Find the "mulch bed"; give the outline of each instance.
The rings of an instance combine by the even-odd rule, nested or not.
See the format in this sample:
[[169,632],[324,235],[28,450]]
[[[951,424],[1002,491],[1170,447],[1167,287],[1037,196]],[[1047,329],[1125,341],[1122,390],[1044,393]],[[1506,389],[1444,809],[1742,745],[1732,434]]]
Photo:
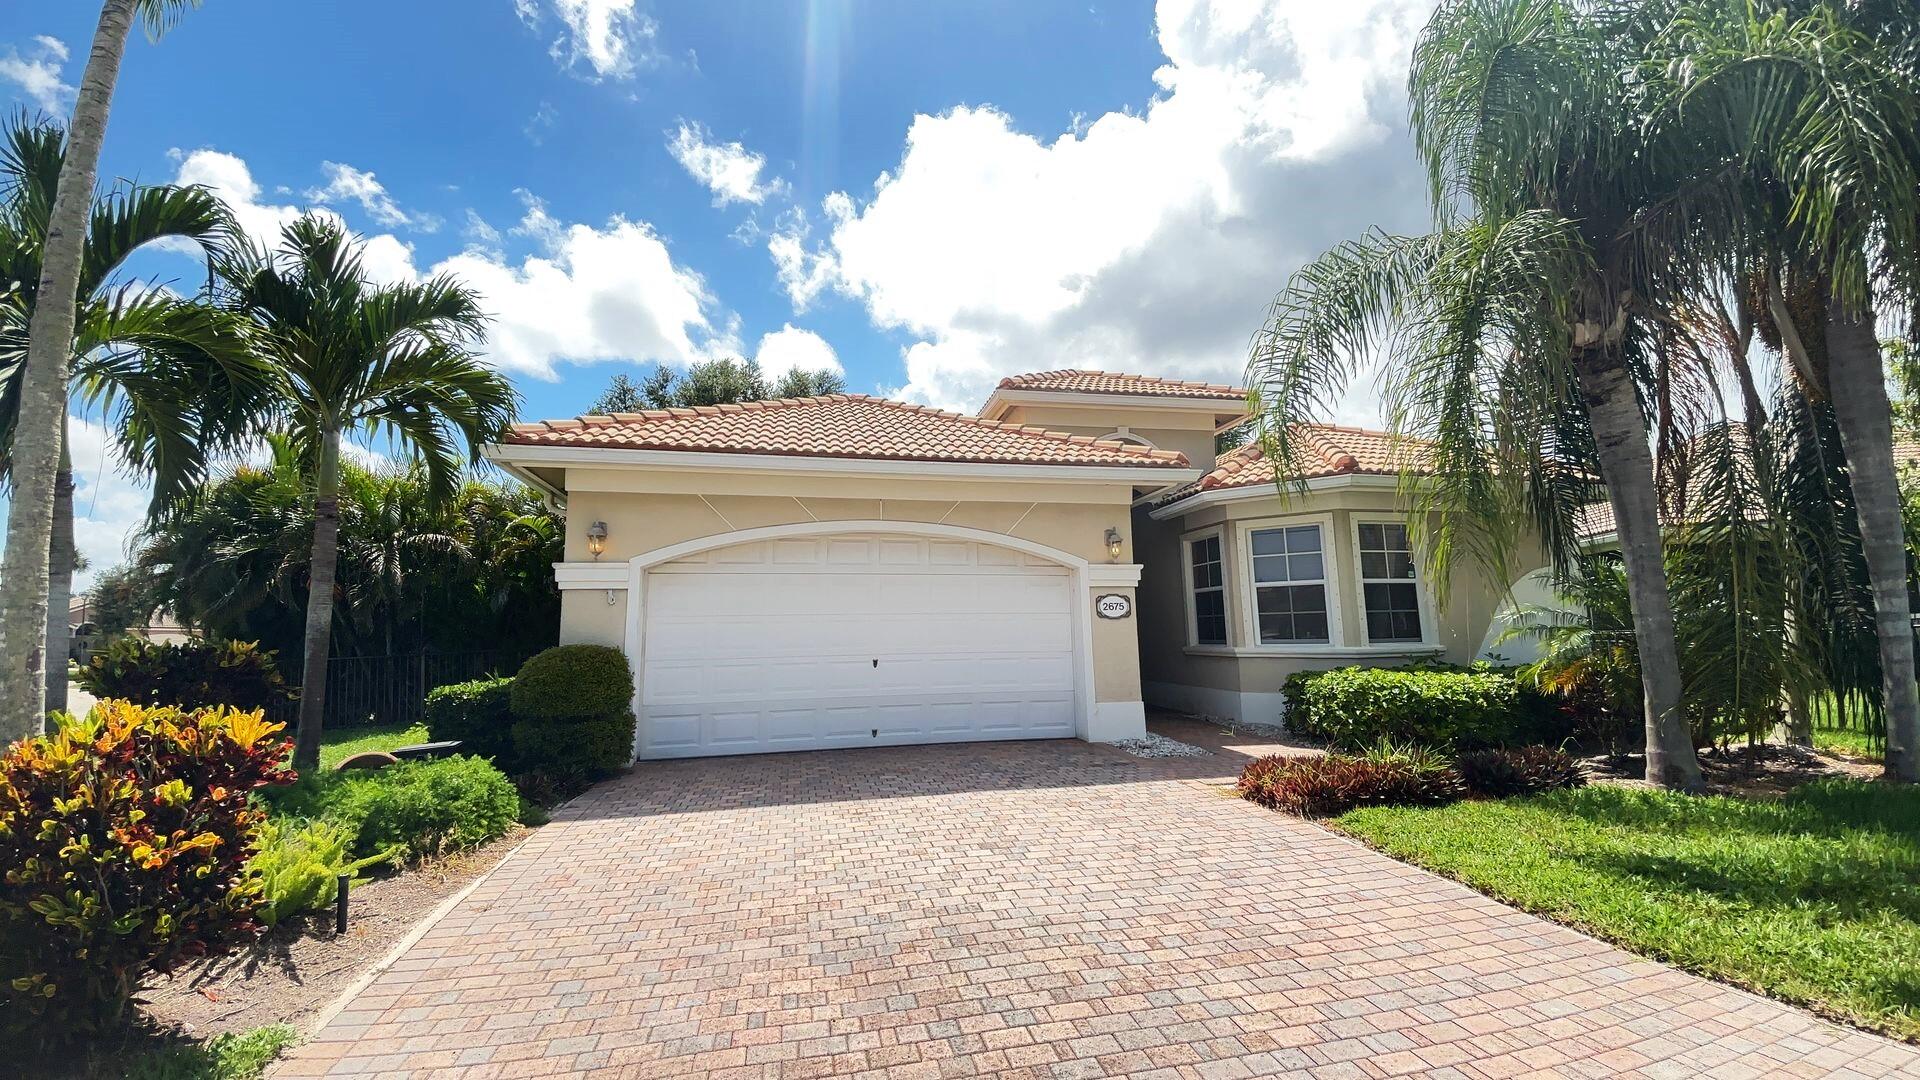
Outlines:
[[[1757,798],[1777,797],[1811,781],[1832,778],[1875,780],[1883,774],[1881,764],[1828,755],[1808,748],[1765,744],[1755,747],[1710,748],[1702,752],[1699,759],[1709,793]],[[1602,754],[1581,759],[1583,766],[1593,781],[1640,787],[1649,786],[1644,779],[1644,758],[1640,755],[1611,756]]]
[[142,1014],[157,1026],[177,1028],[198,1037],[250,1030],[267,1024],[286,1023],[303,1028],[307,1020],[328,1005],[444,900],[493,867],[532,831],[521,826],[498,840],[468,852],[425,863],[361,885],[350,894],[349,927],[344,935],[334,934],[332,912],[282,923],[246,950],[189,966],[156,983],[142,994]]

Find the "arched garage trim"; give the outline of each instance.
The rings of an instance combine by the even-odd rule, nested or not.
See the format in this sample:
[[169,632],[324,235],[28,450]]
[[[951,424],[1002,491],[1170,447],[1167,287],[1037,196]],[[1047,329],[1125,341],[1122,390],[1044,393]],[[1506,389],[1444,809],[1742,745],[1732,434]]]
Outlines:
[[1075,723],[1077,735],[1085,740],[1092,728],[1095,708],[1089,562],[1070,553],[1024,539],[990,531],[936,523],[874,520],[836,520],[803,522],[718,533],[658,548],[633,556],[628,563],[628,595],[624,644],[635,678],[633,705],[636,722],[634,754],[638,754],[646,724],[639,681],[645,669],[645,610],[649,568],[702,552],[777,538],[858,534],[908,536],[970,541],[1014,550],[1064,566],[1073,577],[1072,632],[1074,641]]

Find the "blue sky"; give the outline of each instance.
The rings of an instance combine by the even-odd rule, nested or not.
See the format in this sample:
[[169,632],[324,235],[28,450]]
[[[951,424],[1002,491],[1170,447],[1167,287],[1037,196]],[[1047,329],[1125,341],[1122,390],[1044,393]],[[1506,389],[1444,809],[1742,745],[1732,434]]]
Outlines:
[[[574,415],[618,372],[717,355],[757,356],[768,367],[837,365],[852,389],[971,410],[1003,374],[1075,366],[1234,381],[1265,304],[1299,262],[1371,225],[1414,230],[1426,224],[1422,190],[1404,132],[1405,53],[1427,12],[1426,0],[1310,5],[1294,0],[1166,0],[1162,3],[656,2],[644,0],[518,0],[300,5],[209,0],[159,43],[131,44],[106,142],[103,176],[212,185],[261,236],[305,207],[331,210],[367,239],[367,265],[384,277],[453,272],[480,289],[496,319],[488,359],[516,378],[528,416]],[[0,99],[65,117],[93,27],[94,5],[6,3],[0,31]],[[85,427],[76,434],[83,547],[98,566],[115,562],[143,498],[137,481],[117,476]],[[202,271],[181,254],[144,253],[130,273],[190,286]],[[1377,420],[1365,392],[1342,409],[1343,420]]]

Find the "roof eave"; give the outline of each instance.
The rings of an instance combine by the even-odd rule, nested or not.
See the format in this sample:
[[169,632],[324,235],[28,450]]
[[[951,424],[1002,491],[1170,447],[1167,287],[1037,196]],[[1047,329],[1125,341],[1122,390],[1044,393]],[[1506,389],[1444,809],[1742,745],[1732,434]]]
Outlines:
[[[1278,484],[1263,482],[1238,486],[1207,489],[1163,504],[1149,511],[1154,520],[1169,520],[1208,506],[1250,499],[1279,497]],[[1304,483],[1309,493],[1353,487],[1398,490],[1399,476],[1392,474],[1350,472],[1309,478]]]
[[697,451],[676,451],[509,443],[484,446],[484,456],[519,474],[512,466],[542,465],[605,468],[654,468],[819,475],[985,479],[1014,482],[1060,481],[1114,484],[1148,484],[1175,485],[1200,478],[1201,470],[1185,466],[1140,464],[975,462]]
[[998,420],[1015,405],[1038,405],[1045,404],[1169,409],[1183,411],[1202,411],[1244,418],[1247,414],[1245,398],[1160,394],[1131,394],[1100,391],[1074,391],[995,388],[977,415],[985,420]]

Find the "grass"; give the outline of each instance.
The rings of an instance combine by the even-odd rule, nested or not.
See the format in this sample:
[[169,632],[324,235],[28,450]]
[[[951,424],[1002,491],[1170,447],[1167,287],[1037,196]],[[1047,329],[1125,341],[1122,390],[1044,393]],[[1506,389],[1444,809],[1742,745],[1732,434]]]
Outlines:
[[429,738],[424,724],[417,723],[412,725],[397,724],[343,728],[331,731],[323,731],[320,761],[322,769],[330,769],[352,755],[365,752],[390,750],[397,747],[426,742]]
[[131,1080],[256,1080],[277,1057],[298,1039],[294,1027],[279,1023],[245,1032],[219,1035],[205,1041],[175,1040],[115,1054],[92,1063],[87,1072],[91,1077]]
[[1874,745],[1868,734],[1863,730],[1824,726],[1815,726],[1812,733],[1814,746],[1821,751],[1852,759],[1877,762],[1883,760],[1883,752]]
[[1598,785],[1508,801],[1470,801],[1437,808],[1364,808],[1340,816],[1332,823],[1391,855],[1456,878],[1482,892],[1679,966],[1800,1004],[1866,1028],[1920,1042],[1920,789],[1847,781],[1820,781],[1774,801],[1692,796]]

